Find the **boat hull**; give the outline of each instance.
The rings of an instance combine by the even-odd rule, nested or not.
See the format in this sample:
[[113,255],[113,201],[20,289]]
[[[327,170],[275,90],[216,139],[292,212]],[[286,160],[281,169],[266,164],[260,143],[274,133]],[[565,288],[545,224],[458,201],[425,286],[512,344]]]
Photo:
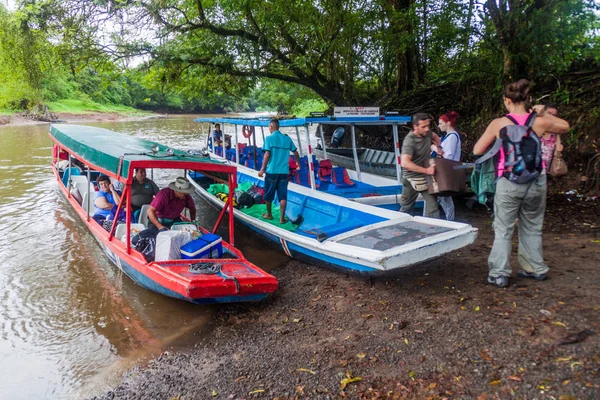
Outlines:
[[[193,274],[186,277],[169,270],[169,263],[173,264],[173,268],[185,268],[172,262],[158,263],[147,263],[140,253],[132,251],[128,253],[124,244],[113,236],[109,239],[105,230],[90,217],[88,221],[86,213],[73,197],[69,196],[55,168],[55,175],[62,193],[98,242],[110,261],[133,281],[143,287],[159,294],[197,304],[206,304],[253,301],[260,301],[278,289],[278,283],[276,278],[256,268],[251,268],[243,260],[229,259],[219,260],[223,265],[223,271],[232,266],[239,270],[240,266],[247,269],[246,276],[236,282],[221,275],[210,276],[205,282],[195,282]],[[224,250],[236,256],[242,255],[239,251],[223,241]]]
[[[389,220],[366,226],[321,242],[315,239],[282,229],[257,218],[248,215],[234,208],[235,219],[262,236],[268,239],[290,257],[318,265],[322,265],[356,274],[377,276],[382,275],[394,275],[410,267],[436,258],[446,253],[472,243],[476,239],[477,230],[465,224],[437,220],[433,223],[439,227],[453,227],[444,232],[442,228],[433,240],[423,235],[423,239],[401,246],[395,246],[390,250],[383,249],[378,250],[344,243],[344,241],[360,240],[364,236],[368,242],[385,244],[376,234],[381,229],[393,230],[392,235],[402,231],[398,227],[411,221],[424,226],[431,226],[432,220],[416,217],[411,217],[405,214],[353,203],[347,200],[311,191],[307,188],[290,183],[290,191],[288,195],[288,208],[291,204],[291,197],[299,192],[313,198],[328,199],[336,204],[342,203],[349,207],[353,207],[386,216]],[[191,181],[200,197],[217,208],[222,208],[223,203],[190,177]],[[238,175],[247,170],[242,167],[238,169]]]

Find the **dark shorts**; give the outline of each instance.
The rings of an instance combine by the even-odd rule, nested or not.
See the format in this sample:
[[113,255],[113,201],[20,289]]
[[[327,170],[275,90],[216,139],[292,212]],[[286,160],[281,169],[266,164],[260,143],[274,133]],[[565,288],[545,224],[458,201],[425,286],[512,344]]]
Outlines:
[[287,200],[288,174],[266,174],[265,179],[265,186],[264,201],[272,202],[276,192],[279,201]]

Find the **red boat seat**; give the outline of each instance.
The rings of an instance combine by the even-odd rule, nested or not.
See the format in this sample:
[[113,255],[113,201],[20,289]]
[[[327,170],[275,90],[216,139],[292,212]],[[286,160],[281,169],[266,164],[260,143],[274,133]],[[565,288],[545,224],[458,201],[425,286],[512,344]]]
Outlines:
[[339,187],[352,187],[357,184],[351,180],[345,167],[334,167],[332,170],[332,174],[331,176],[333,184]]
[[333,169],[331,161],[332,160],[326,159],[320,161],[319,165],[318,174],[318,178],[323,182],[331,182],[332,174],[332,169]]

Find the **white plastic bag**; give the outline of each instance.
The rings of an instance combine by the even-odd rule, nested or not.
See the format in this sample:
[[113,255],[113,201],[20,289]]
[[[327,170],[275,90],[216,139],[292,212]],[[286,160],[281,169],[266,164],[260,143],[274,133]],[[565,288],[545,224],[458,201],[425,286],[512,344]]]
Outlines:
[[156,238],[156,246],[155,261],[163,261],[181,259],[181,255],[180,248],[192,240],[192,234],[188,232],[173,230],[168,230],[170,231],[159,232]]

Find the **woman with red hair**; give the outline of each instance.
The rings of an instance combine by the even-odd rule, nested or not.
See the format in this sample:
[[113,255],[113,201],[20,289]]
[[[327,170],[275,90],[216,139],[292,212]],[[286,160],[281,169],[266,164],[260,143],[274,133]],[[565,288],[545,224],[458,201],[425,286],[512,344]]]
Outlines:
[[[455,161],[460,161],[461,153],[461,139],[455,127],[459,115],[456,111],[452,111],[439,116],[438,126],[440,130],[444,135],[441,139],[441,145],[443,153],[443,157]],[[452,196],[438,196],[437,200],[444,211],[447,220],[455,220],[455,209]]]

